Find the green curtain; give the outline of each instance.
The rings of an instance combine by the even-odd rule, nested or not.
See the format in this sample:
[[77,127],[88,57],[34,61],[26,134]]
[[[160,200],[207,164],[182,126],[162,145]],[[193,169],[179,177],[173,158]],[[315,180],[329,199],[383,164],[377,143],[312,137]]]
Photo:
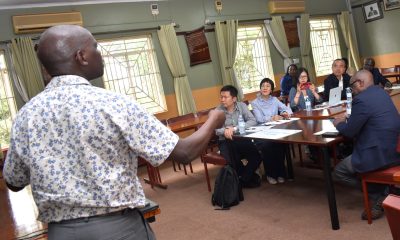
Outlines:
[[293,63],[291,56],[286,34],[281,16],[274,16],[273,15],[272,20],[268,20],[264,21],[267,31],[271,39],[271,40],[278,51],[282,56],[284,59],[284,66],[285,72],[289,65]]
[[348,52],[349,67],[351,68],[355,68],[355,70],[359,70],[361,68],[361,64],[360,59],[358,47],[354,29],[350,21],[351,16],[350,15],[348,11],[344,11],[339,15],[338,15],[340,27],[343,35]]
[[238,20],[227,20],[226,23],[219,21],[215,21],[215,29],[217,45],[218,53],[219,54],[221,71],[223,83],[225,85],[233,85],[239,90],[238,99],[239,100],[243,99],[243,94],[241,86],[236,76],[233,66],[235,62],[237,40],[237,36]]
[[162,50],[167,61],[170,70],[173,76],[174,80],[174,85],[177,103],[178,111],[179,115],[182,115],[196,112],[196,108],[195,104],[188,80],[180,49],[178,43],[175,30],[172,24],[160,26],[160,30],[157,31]]
[[18,83],[25,93],[24,102],[30,99],[39,93],[44,90],[44,84],[40,66],[39,62],[37,58],[31,38],[25,37],[20,37],[22,38],[12,39],[10,48],[11,52],[11,56],[14,69],[18,79]]
[[303,67],[307,68],[311,80],[314,84],[316,81],[316,74],[313,60],[311,51],[310,34],[310,29],[309,14],[301,14],[301,18],[297,18],[298,28],[298,32],[300,43],[301,56],[302,64]]

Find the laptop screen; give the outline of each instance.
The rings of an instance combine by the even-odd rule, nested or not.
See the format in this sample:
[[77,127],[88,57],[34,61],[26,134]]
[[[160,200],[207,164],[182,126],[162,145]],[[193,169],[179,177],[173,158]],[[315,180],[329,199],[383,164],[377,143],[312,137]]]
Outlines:
[[329,98],[329,106],[333,106],[338,104],[341,103],[341,93],[342,89],[341,87],[338,87],[330,89]]

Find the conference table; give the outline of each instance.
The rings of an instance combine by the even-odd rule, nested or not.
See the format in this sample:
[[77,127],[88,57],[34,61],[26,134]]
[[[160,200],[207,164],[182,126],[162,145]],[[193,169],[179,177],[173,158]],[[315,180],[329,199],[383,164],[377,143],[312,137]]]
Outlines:
[[[299,132],[288,136],[277,138],[265,136],[263,137],[251,135],[252,134],[238,135],[234,136],[234,139],[247,138],[262,141],[269,141],[288,144],[302,144],[316,146],[322,148],[323,152],[323,170],[325,182],[326,193],[329,207],[332,229],[336,230],[340,228],[335,193],[331,173],[331,163],[329,151],[328,149],[334,145],[345,140],[342,136],[330,137],[324,137],[319,133],[333,129],[333,123],[329,120],[307,119],[300,119],[293,121],[277,125],[270,129],[291,130],[302,130]],[[286,154],[286,158],[288,170],[288,177],[292,179],[294,178],[293,168],[290,156],[290,154]]]

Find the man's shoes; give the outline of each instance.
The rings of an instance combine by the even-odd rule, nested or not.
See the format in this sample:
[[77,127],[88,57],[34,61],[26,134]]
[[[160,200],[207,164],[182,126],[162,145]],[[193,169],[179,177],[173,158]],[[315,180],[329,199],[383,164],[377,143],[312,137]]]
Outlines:
[[256,188],[261,186],[261,179],[259,175],[255,173],[254,173],[251,179],[252,180],[246,181],[244,181],[241,179],[240,178],[242,186],[244,188]]
[[[379,198],[372,207],[371,210],[371,219],[374,220],[380,218],[384,215],[384,210],[382,206],[382,204],[383,200],[387,197],[383,196]],[[368,220],[366,211],[364,210],[361,215],[361,219],[364,220]]]
[[268,176],[266,177],[268,182],[268,183],[273,185],[277,184],[277,180],[274,178]]
[[284,183],[285,182],[285,178],[281,177],[278,177],[277,179],[278,183]]

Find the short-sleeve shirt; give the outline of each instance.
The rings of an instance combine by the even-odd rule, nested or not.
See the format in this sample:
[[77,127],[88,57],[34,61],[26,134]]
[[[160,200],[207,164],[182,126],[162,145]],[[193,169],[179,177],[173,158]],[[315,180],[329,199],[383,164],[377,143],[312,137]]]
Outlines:
[[71,74],[53,78],[45,90],[36,96],[19,111],[12,128],[10,145],[4,168],[4,177],[7,182],[16,187],[22,187],[31,184],[33,196],[39,210],[38,219],[45,222],[54,222],[103,214],[127,208],[133,208],[145,205],[145,196],[137,175],[137,157],[141,156],[155,166],[161,164],[171,153],[178,141],[179,137],[162,124],[153,116],[149,114],[129,97],[92,86],[86,79]]

